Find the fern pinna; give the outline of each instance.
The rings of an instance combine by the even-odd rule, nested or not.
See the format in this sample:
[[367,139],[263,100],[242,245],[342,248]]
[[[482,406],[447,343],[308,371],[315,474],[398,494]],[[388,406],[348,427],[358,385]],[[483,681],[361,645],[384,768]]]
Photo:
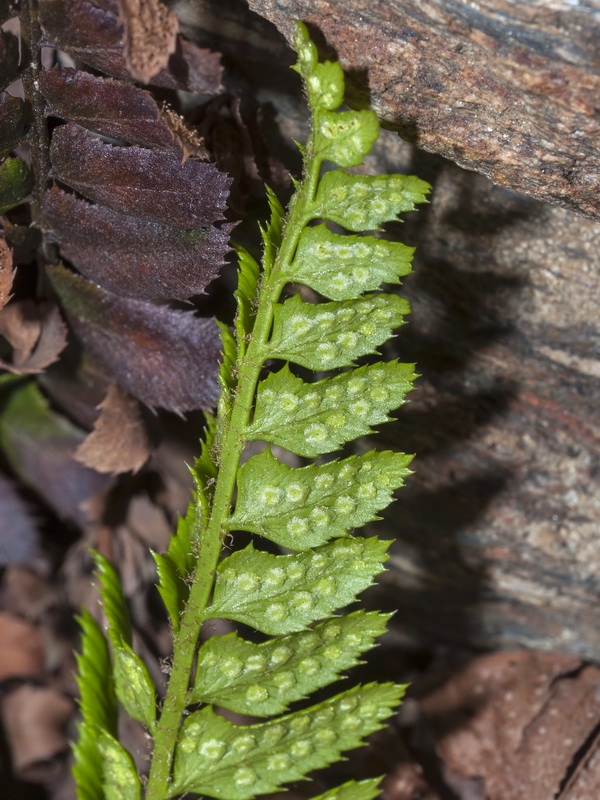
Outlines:
[[[279,460],[270,447],[280,448],[310,460],[334,451],[388,419],[388,412],[402,404],[414,378],[413,366],[392,361],[356,366],[355,360],[373,352],[401,325],[409,305],[396,295],[376,292],[382,282],[395,283],[410,270],[412,248],[361,232],[372,231],[424,201],[429,186],[416,177],[355,175],[338,168],[322,173],[323,161],[346,169],[360,165],[378,136],[378,121],[373,111],[336,111],[343,101],[344,79],[339,63],[319,62],[304,25],[297,26],[298,70],[304,81],[312,114],[312,131],[304,152],[304,175],[286,213],[270,193],[271,219],[265,230],[262,268],[246,250],[240,250],[235,332],[222,325],[221,391],[216,418],[209,419],[200,456],[193,468],[196,496],[164,556],[155,554],[162,596],[172,622],[174,645],[167,692],[158,716],[155,689],[146,666],[132,648],[130,626],[116,571],[103,557],[96,557],[112,655],[100,629],[88,613],[82,616],[83,650],[79,658],[82,719],[76,754],[75,775],[80,798],[139,798],[143,789],[132,759],[117,739],[117,703],[148,728],[154,751],[144,796],[156,800],[192,793],[227,800],[245,800],[274,790],[336,760],[381,726],[403,696],[404,686],[373,683],[351,689],[289,714],[288,705],[337,680],[384,631],[387,615],[362,611],[335,617],[335,612],[352,602],[383,568],[389,541],[351,536],[351,530],[377,518],[407,474],[410,457],[394,452],[374,452],[292,468]],[[235,633],[210,637],[197,649],[201,627],[215,618],[244,623],[264,635],[264,642],[249,641]],[[377,781],[369,780],[340,786],[320,798],[366,800],[377,795]],[[273,554],[254,544],[224,555],[223,549],[241,529],[293,552]],[[265,720],[243,726],[214,711],[213,706]],[[289,289],[302,284],[325,298],[311,303]],[[266,449],[239,465],[249,442],[267,442]],[[307,382],[296,367],[320,373],[334,371],[330,376]],[[264,376],[265,363],[286,362]],[[329,222],[358,235],[332,232]]]

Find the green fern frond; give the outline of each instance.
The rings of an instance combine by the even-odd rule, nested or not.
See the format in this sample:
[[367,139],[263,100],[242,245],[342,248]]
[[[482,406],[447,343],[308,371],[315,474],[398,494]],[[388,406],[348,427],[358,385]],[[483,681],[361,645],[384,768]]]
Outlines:
[[380,729],[404,694],[405,687],[391,684],[372,684],[353,688],[310,708],[263,723],[247,726],[236,725],[216,714],[209,706],[189,716],[182,727],[176,753],[173,793],[195,792],[226,800],[244,800],[280,789],[283,782],[300,779],[309,772],[337,761],[342,752],[358,747],[366,735]]
[[194,533],[202,522],[197,503],[192,503],[189,508],[185,517],[179,519],[176,533],[171,537],[167,553],[162,555],[152,553],[156,563],[159,581],[158,588],[170,618],[171,623],[175,631],[179,628],[180,617],[189,596],[189,577],[192,573],[196,562],[196,557],[193,551],[193,543]]
[[[245,800],[277,790],[334,761],[384,724],[403,696],[406,687],[389,684],[362,685],[300,710],[288,711],[292,703],[310,698],[314,692],[343,678],[383,632],[389,615],[360,611],[337,617],[383,570],[389,542],[352,534],[356,528],[377,519],[409,472],[410,455],[377,451],[292,468],[275,456],[272,448],[283,448],[297,457],[315,459],[331,454],[389,420],[389,413],[403,403],[415,377],[413,365],[379,360],[378,349],[404,321],[410,306],[396,295],[378,291],[382,283],[396,284],[409,272],[413,249],[369,234],[426,199],[428,185],[414,177],[358,175],[344,170],[361,164],[377,137],[379,124],[373,111],[336,110],[344,100],[344,74],[336,62],[321,62],[303,24],[297,27],[298,70],[304,80],[312,116],[312,130],[303,152],[304,174],[286,212],[269,188],[270,219],[262,230],[262,264],[240,247],[234,331],[221,324],[223,358],[219,376],[221,391],[216,418],[209,417],[201,453],[193,468],[196,496],[164,555],[155,554],[161,594],[173,627],[173,656],[167,692],[156,720],[155,690],[147,668],[131,647],[131,628],[116,571],[96,555],[112,653],[112,666],[102,633],[84,617],[83,673],[90,674],[89,653],[97,648],[113,691],[109,714],[94,706],[89,695],[90,676],[81,683],[83,716],[78,763],[81,788],[93,769],[79,763],[89,751],[91,765],[102,775],[102,792],[79,797],[139,797],[140,786],[129,755],[115,739],[115,694],[126,713],[145,724],[153,740],[153,757],[145,795],[148,800],[164,800],[189,792],[224,800]],[[369,800],[377,795],[377,780],[345,783],[313,800]],[[199,648],[199,639],[217,618],[248,625],[265,638],[258,642],[237,633],[208,637]],[[213,707],[263,719],[252,725],[234,724]],[[237,530],[257,534],[256,542],[235,550]],[[322,299],[310,302],[297,291],[286,297],[300,283],[319,293]],[[248,444],[266,442],[266,449],[243,462]],[[287,549],[287,554],[266,552],[264,540]],[[322,173],[323,161],[332,162],[334,169]],[[347,233],[332,232],[330,222],[344,228]],[[224,552],[224,542],[234,542],[233,552]],[[269,372],[272,362],[286,362]]]
[[315,797],[310,800],[371,800],[379,794],[379,787],[380,779],[378,778],[357,782],[351,781]]
[[338,301],[348,300],[358,297],[361,293],[379,289],[381,283],[398,284],[401,278],[409,273],[414,249],[403,244],[369,236],[340,235],[331,231],[322,223],[304,230],[296,251],[293,264],[286,276],[289,280],[305,284],[326,297]]
[[98,744],[98,732],[103,731],[110,735],[117,734],[118,712],[110,656],[107,642],[99,625],[88,611],[84,610],[78,620],[81,630],[81,651],[76,657],[78,674],[77,681],[80,697],[79,703],[82,717],[78,727],[78,740],[72,747],[74,759],[73,774],[79,800],[103,800],[104,796],[100,779],[102,772],[104,759]]
[[337,609],[354,601],[357,595],[373,583],[373,577],[382,571],[390,542],[371,537],[367,539],[336,539],[318,548],[291,555],[275,555],[255,549],[252,544],[228,557],[220,563],[216,577],[213,602],[204,613],[204,619],[226,618],[245,623],[266,634],[280,635],[302,630],[314,621],[328,617]]
[[102,778],[103,797],[107,800],[140,800],[141,794],[141,784],[133,758],[118,741],[117,739],[105,731],[98,731],[98,747],[103,757]]
[[[107,634],[112,647],[113,661],[112,667],[116,696],[126,712],[134,719],[143,723],[152,731],[156,716],[156,706],[155,689],[147,667],[139,656],[132,650],[132,630],[128,609],[117,572],[107,559],[97,552],[92,552],[97,569],[97,575],[100,581],[99,590],[102,601],[102,606],[108,622]],[[110,746],[105,741],[105,749]],[[111,754],[114,749],[109,748]]]
[[246,347],[246,336],[251,334],[255,314],[260,276],[260,267],[258,263],[245,248],[238,246],[236,250],[239,260],[238,287],[235,293],[237,305],[237,313],[235,321],[236,329],[236,339],[242,358]]
[[247,430],[249,438],[267,441],[304,457],[314,457],[337,450],[345,443],[372,432],[372,426],[389,420],[388,411],[402,405],[415,377],[412,365],[392,361],[366,366],[309,384],[293,374],[286,364],[278,373],[272,373],[259,384],[254,418]]
[[117,705],[112,676],[112,666],[107,642],[99,625],[88,611],[84,610],[78,621],[82,632],[81,645],[81,652],[76,655],[78,671],[77,677],[80,695],[79,703],[84,721],[93,728],[103,729],[115,735],[117,730]]
[[348,301],[316,304],[304,302],[297,294],[275,308],[273,333],[269,344],[273,355],[316,371],[333,369],[353,364],[355,359],[376,352],[377,348],[391,337],[393,331],[404,323],[404,317],[410,310],[408,302],[394,295],[371,295]]
[[372,451],[366,454],[320,465],[314,464],[301,468],[291,468],[280,462],[267,450],[251,458],[240,468],[238,478],[238,495],[235,512],[225,523],[230,530],[241,529],[253,532],[289,549],[301,550],[318,546],[335,537],[346,536],[348,531],[377,519],[377,512],[383,510],[392,501],[392,493],[402,485],[404,477],[410,473],[407,467],[412,457],[400,453]]
[[78,726],[78,737],[76,742],[72,744],[73,762],[72,772],[76,788],[78,800],[104,800],[104,793],[100,778],[102,774],[104,758],[97,744],[97,732],[93,727],[81,721]]
[[267,185],[266,189],[270,212],[270,218],[266,229],[260,228],[264,246],[262,264],[263,273],[266,278],[269,275],[276,259],[278,249],[281,245],[282,239],[283,225],[285,217],[285,211],[275,193]]
[[102,601],[102,606],[108,622],[108,635],[112,643],[118,643],[122,641],[130,645],[132,640],[131,620],[117,571],[114,567],[106,558],[96,551],[92,551],[92,557],[96,566],[96,574],[99,580],[99,591]]
[[322,622],[309,629],[272,639],[259,644],[247,641],[233,633],[218,637],[212,637],[200,648],[195,684],[190,696],[190,703],[212,703],[241,714],[264,717],[283,713],[291,703],[309,696],[316,690],[337,680],[342,672],[360,663],[359,656],[374,645],[375,640],[384,633],[389,616],[375,612],[358,612]]

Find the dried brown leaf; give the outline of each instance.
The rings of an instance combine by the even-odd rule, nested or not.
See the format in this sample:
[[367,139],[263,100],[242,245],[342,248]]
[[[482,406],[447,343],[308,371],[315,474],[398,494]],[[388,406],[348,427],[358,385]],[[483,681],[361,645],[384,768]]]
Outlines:
[[128,505],[126,527],[130,531],[137,535],[144,544],[157,552],[161,552],[167,548],[173,531],[172,525],[161,507],[157,505],[146,495],[135,495]]
[[[119,18],[117,5],[106,1],[93,3],[88,0],[39,0],[39,15],[47,43],[65,51],[74,58],[108,75],[118,78],[133,78],[125,57],[126,41],[124,25]],[[150,84],[171,89],[181,89],[209,94],[216,94],[222,91],[220,56],[177,37],[176,51],[171,56],[167,66],[151,77]]]
[[0,308],[1,310],[12,297],[10,293],[13,284],[15,272],[13,266],[12,252],[3,238],[0,238]]
[[16,369],[29,358],[41,334],[41,320],[35,303],[31,299],[11,304],[0,312],[0,333],[13,348],[13,364]]
[[128,77],[124,57],[125,42],[123,25],[119,22],[117,13],[88,0],[39,0],[39,17],[47,44],[62,49],[75,58],[107,74],[119,77]]
[[126,141],[133,144],[205,158],[207,154],[198,138],[174,112],[161,109],[150,93],[131,84],[67,68],[55,68],[41,72],[40,83],[51,113],[106,136]]
[[13,373],[23,375],[43,372],[48,366],[56,361],[67,343],[67,331],[57,306],[49,303],[36,304],[29,299],[8,305],[0,311],[0,332],[13,348],[11,361],[0,360],[0,367]]
[[61,117],[103,135],[117,139],[122,139],[133,144],[168,150],[176,150],[177,146],[170,131],[160,118],[160,108],[150,93],[131,84],[68,68],[57,67],[43,72],[40,77],[40,84],[51,114]]
[[92,432],[75,451],[75,458],[83,464],[100,472],[115,474],[130,471],[137,472],[151,455],[151,443],[138,402],[120,389],[116,384],[111,384],[105,398],[99,407],[101,413],[96,422]]
[[122,212],[185,229],[205,228],[223,217],[231,179],[212,165],[190,159],[182,163],[180,157],[174,154],[151,151],[135,147],[115,147],[90,136],[74,125],[68,124],[57,129],[52,137],[51,158],[56,177],[88,198]]
[[13,472],[28,486],[35,490],[58,516],[84,526],[89,519],[82,507],[83,503],[107,488],[109,478],[85,467],[73,458],[73,453],[85,437],[85,433],[75,426],[64,417],[52,411],[36,384],[30,380],[17,385],[4,400],[0,417],[0,446]]
[[177,412],[214,406],[217,395],[216,373],[220,350],[220,343],[216,323],[211,319],[200,319],[190,312],[184,312],[128,298],[119,297],[60,267],[48,268],[48,274],[76,333],[88,351],[126,391],[151,407],[160,407]]
[[18,72],[19,54],[19,43],[17,37],[11,33],[0,29],[0,90],[4,90],[17,76]]
[[6,94],[0,95],[0,155],[4,155],[16,147],[19,143],[24,133],[25,127],[25,102],[19,98]]
[[35,624],[43,618],[48,619],[47,612],[58,606],[64,597],[63,590],[50,582],[54,579],[49,575],[44,576],[35,568],[31,568],[25,565],[11,565],[5,569],[0,586],[0,607],[6,612],[10,613],[19,618],[23,618]]
[[[38,536],[36,528],[25,504],[18,494],[12,483],[0,474],[0,565],[26,563],[36,553]],[[3,648],[0,644],[0,653]]]
[[89,203],[73,194],[66,193],[55,187],[47,193],[45,204],[46,219],[56,241],[60,243],[61,252],[83,275],[116,294],[147,300],[177,299],[182,300],[204,293],[205,287],[217,276],[230,248],[228,243],[232,224],[187,230],[144,220],[122,214],[104,206]]
[[11,753],[12,767],[17,776],[23,779],[41,779],[48,775],[48,762],[58,755],[67,754],[69,742],[65,729],[75,709],[73,701],[54,689],[36,686],[21,686],[3,698],[1,707],[4,728]]
[[2,655],[0,662],[0,682],[12,678],[30,678],[43,676],[45,662],[45,650],[43,642],[38,632],[34,626],[7,613],[0,612],[0,651]]
[[165,106],[161,111],[163,121],[171,133],[173,138],[181,149],[184,161],[190,156],[201,160],[209,160],[209,154],[202,139],[197,132],[193,130],[188,126],[183,118],[170,108]]
[[98,416],[97,408],[105,396],[110,380],[98,364],[81,352],[80,348],[68,348],[61,359],[39,377],[38,381],[51,399],[54,406],[63,411],[77,425],[86,430],[91,430]]
[[170,73],[179,84],[184,84],[190,92],[212,95],[221,93],[224,89],[221,83],[223,71],[220,61],[220,55],[204,48],[199,47],[192,42],[180,37],[178,41],[178,50],[169,65]]
[[159,0],[119,0],[121,14],[120,18],[124,21],[126,42],[125,55],[126,64],[131,75],[136,80],[147,83],[162,69],[167,65],[170,55],[175,51],[177,34],[179,30],[178,18]]

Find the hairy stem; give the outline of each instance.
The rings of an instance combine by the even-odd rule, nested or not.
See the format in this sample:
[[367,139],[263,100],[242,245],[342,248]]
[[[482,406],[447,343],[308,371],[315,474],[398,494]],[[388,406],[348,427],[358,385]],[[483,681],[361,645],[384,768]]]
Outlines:
[[44,198],[48,183],[51,167],[49,155],[50,138],[46,114],[46,102],[40,90],[39,76],[42,69],[41,57],[42,53],[42,34],[38,19],[37,0],[23,0],[21,19],[22,38],[30,53],[30,62],[22,77],[25,96],[31,105],[31,116],[30,141],[32,168],[34,176],[34,184],[31,194],[30,206],[33,224],[42,232],[42,241],[43,259],[45,263],[57,263],[57,249],[55,245],[47,241],[44,235],[46,229],[44,209]]
[[32,111],[32,122],[30,132],[32,165],[35,178],[35,182],[31,197],[31,205],[33,221],[39,228],[43,229],[43,199],[50,171],[49,150],[49,134],[47,125],[45,101],[41,93],[39,83],[39,75],[41,71],[41,32],[38,21],[37,4],[34,0],[24,0],[21,18],[22,30],[22,37],[30,52],[30,62],[23,74],[23,80],[25,95],[31,105]]
[[278,300],[284,283],[279,275],[293,258],[302,229],[311,216],[310,211],[321,164],[315,162],[294,198],[286,226],[286,232],[272,271],[264,280],[258,298],[258,309],[251,340],[243,357],[236,365],[238,376],[237,391],[228,420],[221,421],[223,428],[219,449],[219,468],[209,521],[204,529],[197,532],[198,545],[198,560],[189,596],[174,643],[174,654],[169,683],[155,737],[154,753],[146,793],[148,800],[166,800],[170,795],[169,788],[171,771],[179,727],[186,707],[187,695],[200,628],[212,592],[215,571],[221,554],[225,520],[230,514],[240,458],[246,444],[245,431],[249,422],[257,385],[265,358],[265,347],[270,335],[275,304]]

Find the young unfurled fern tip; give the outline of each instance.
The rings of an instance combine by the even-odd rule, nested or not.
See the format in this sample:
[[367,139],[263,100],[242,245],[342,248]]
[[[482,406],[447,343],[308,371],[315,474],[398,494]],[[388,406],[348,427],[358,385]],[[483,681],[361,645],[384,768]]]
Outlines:
[[[164,555],[155,554],[161,594],[173,626],[173,657],[167,691],[158,713],[150,673],[131,647],[130,623],[116,572],[102,557],[96,556],[112,657],[101,632],[88,613],[82,617],[83,651],[79,659],[82,720],[76,752],[75,776],[80,798],[140,798],[143,788],[129,755],[116,738],[116,703],[146,726],[154,747],[144,795],[150,800],[162,800],[188,793],[229,800],[244,800],[273,791],[335,761],[383,724],[400,701],[406,687],[385,683],[353,687],[317,704],[290,711],[289,706],[342,677],[383,632],[388,615],[359,611],[342,618],[335,613],[355,600],[383,569],[389,542],[352,533],[387,506],[408,472],[408,455],[377,451],[289,467],[274,446],[308,460],[332,453],[387,421],[389,412],[402,404],[414,378],[413,366],[371,356],[403,321],[409,305],[395,294],[378,292],[381,282],[396,284],[410,269],[412,248],[371,234],[424,200],[429,187],[421,179],[399,175],[371,176],[344,171],[361,164],[378,136],[378,121],[373,111],[337,111],[344,98],[344,75],[338,63],[318,61],[316,48],[301,23],[297,32],[298,70],[304,82],[312,117],[311,134],[303,151],[304,172],[286,214],[270,191],[271,218],[262,232],[264,246],[261,266],[246,250],[239,249],[238,309],[233,332],[222,325],[221,394],[215,418],[209,418],[201,453],[193,469],[196,496]],[[209,638],[198,648],[202,625],[217,618],[247,624],[264,636],[260,644],[233,633]],[[350,782],[319,796],[318,800],[367,800],[377,795],[377,781]],[[256,542],[226,555],[222,544],[240,530],[255,534]],[[261,718],[253,724],[235,724],[213,707]],[[241,464],[246,446],[257,440],[267,447]],[[275,361],[285,365],[269,373],[264,366]],[[306,369],[319,373],[319,379],[306,380]],[[289,285],[308,287],[289,296]],[[273,545],[287,548],[287,554],[272,553]],[[370,355],[369,363],[359,366],[356,361]],[[334,167],[322,175],[323,161]]]

